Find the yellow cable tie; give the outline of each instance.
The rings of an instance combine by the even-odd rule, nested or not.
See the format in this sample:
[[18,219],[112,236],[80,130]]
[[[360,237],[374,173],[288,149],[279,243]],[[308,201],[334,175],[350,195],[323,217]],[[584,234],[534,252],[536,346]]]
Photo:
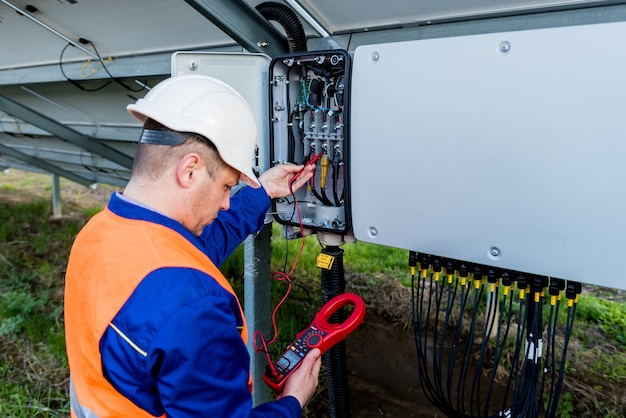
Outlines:
[[506,297],[509,293],[510,286],[506,285],[504,287],[503,293]]
[[520,289],[520,298],[522,301],[525,297],[525,289]]
[[493,293],[495,292],[496,283],[490,283],[490,292]]

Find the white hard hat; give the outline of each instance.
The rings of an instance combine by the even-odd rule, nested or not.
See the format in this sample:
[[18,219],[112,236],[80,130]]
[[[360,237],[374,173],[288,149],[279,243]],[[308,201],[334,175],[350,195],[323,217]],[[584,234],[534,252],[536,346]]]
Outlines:
[[127,105],[128,112],[143,124],[149,117],[170,129],[178,132],[198,134],[207,138],[215,145],[220,156],[224,162],[241,173],[241,180],[254,187],[261,187],[252,170],[252,163],[255,149],[257,129],[252,110],[240,94],[224,82],[211,77],[200,75],[182,75],[169,78],[159,83],[134,104]]

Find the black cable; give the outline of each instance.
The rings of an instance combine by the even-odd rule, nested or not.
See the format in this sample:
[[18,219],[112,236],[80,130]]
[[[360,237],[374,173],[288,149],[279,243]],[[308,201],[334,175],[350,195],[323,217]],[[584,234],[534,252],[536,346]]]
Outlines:
[[[478,305],[480,301],[480,296],[484,287],[481,283],[480,290],[474,287],[474,294],[473,313],[467,338],[466,337],[466,342],[463,365],[461,370],[460,387],[462,390],[457,391],[460,395],[460,407],[458,410],[463,411],[469,409],[465,407],[465,390],[468,374],[469,374],[471,357],[476,325],[476,314],[478,310]],[[473,416],[471,398],[470,399],[470,415]],[[463,311],[459,314],[462,315]],[[469,295],[469,291],[466,293]]]
[[555,417],[558,404],[563,384],[566,362],[566,354],[570,338],[572,334],[577,304],[574,303],[572,308],[568,307],[565,332],[565,338],[563,350],[557,383],[552,400],[551,408],[546,415],[549,417]]
[[[442,382],[441,378],[442,374],[440,369],[441,363],[437,357],[436,351],[433,344],[432,355],[432,364],[433,380],[435,382],[430,384],[430,389],[433,393],[432,396],[436,398],[441,410],[448,411],[449,407],[444,395]],[[425,348],[424,355],[428,350],[428,343],[429,339],[428,334],[430,328],[429,326],[431,315],[433,308],[433,293],[436,299],[438,295],[439,281],[434,279],[432,273],[431,273],[429,281],[429,291],[426,318],[427,316],[426,329],[424,335],[424,344]],[[433,342],[437,340],[437,334],[439,318],[437,314],[433,323]],[[438,315],[438,309],[434,310]],[[433,283],[435,291],[433,292]]]
[[[123,87],[127,90],[131,92],[139,92],[144,90],[146,88],[142,85],[141,88],[135,89],[133,89],[122,82],[119,78],[115,77],[110,73],[105,64],[104,61],[101,56],[95,45],[90,41],[87,43],[91,44],[98,57],[100,63],[101,63],[104,70],[111,79],[112,80]],[[144,81],[144,86],[146,83],[146,81]]]
[[526,316],[527,322],[525,358],[522,364],[522,368],[515,386],[514,397],[514,402],[512,410],[513,415],[521,417],[534,417],[538,416],[537,381],[537,372],[540,366],[538,354],[538,343],[541,338],[541,333],[539,325],[542,321],[541,299],[538,301],[531,299],[529,292],[527,302],[527,312]]
[[268,20],[274,20],[280,24],[287,34],[288,47],[290,53],[307,51],[307,43],[306,34],[298,16],[289,6],[278,2],[269,1],[259,4],[254,8]]
[[[546,328],[547,336],[547,343],[546,352],[544,356],[544,360],[545,364],[543,368],[543,372],[541,378],[541,382],[540,386],[539,393],[543,394],[545,390],[548,371],[549,369],[552,376],[551,381],[553,381],[554,373],[554,346],[551,344],[555,341],[553,340],[556,330],[555,315],[555,305],[551,305],[550,308],[549,315]],[[548,363],[549,361],[552,367],[548,368]],[[552,383],[551,386],[550,393],[552,393]]]
[[73,85],[83,91],[90,92],[99,91],[107,86],[112,83],[112,80],[108,80],[102,85],[96,88],[92,89],[88,89],[84,87],[76,81],[68,77],[63,68],[63,56],[67,48],[72,45],[69,42],[63,49],[60,55],[59,60],[59,64],[60,70],[65,79]]
[[[428,329],[429,315],[423,315],[423,305],[426,282],[425,277],[418,278],[417,283],[415,277],[416,253],[411,251],[409,254],[409,264],[412,270],[411,277],[411,304],[414,340],[416,348],[416,354],[418,362],[418,377],[424,393],[429,402],[435,406],[441,409],[442,406],[437,398],[433,397],[432,388],[427,369],[426,351],[421,344],[426,345],[427,337],[423,337],[423,332],[422,321],[426,324],[425,328]],[[417,312],[416,301],[419,300],[419,315]]]
[[[291,125],[291,129],[288,129],[288,155],[287,160],[290,162],[295,163],[295,143],[296,145],[295,139],[294,130],[299,129],[293,122],[295,113],[296,113],[295,107],[294,110],[289,113],[287,124]],[[289,102],[287,105],[287,109],[289,109]],[[287,100],[289,101],[289,97]]]
[[[518,327],[516,339],[515,350],[512,361],[512,365],[509,374],[505,388],[503,401],[501,409],[502,411],[506,411],[506,405],[513,377],[517,375],[520,351],[521,342],[523,337],[524,327],[525,321],[521,321],[522,323]],[[524,299],[520,298],[518,312],[518,323],[520,322],[520,318],[524,318],[524,309],[525,303]],[[514,395],[512,403],[515,401],[515,395]]]
[[333,204],[328,197],[326,193],[326,187],[320,187],[320,194],[322,198],[323,199],[320,199],[325,205],[330,206],[334,206]]
[[[451,349],[448,354],[447,378],[446,382],[447,398],[450,402],[452,398],[452,393],[453,371],[459,343],[463,319],[460,315],[454,334],[451,345]],[[446,286],[448,290],[447,295],[446,312],[444,318],[444,325],[440,347],[440,357],[443,357],[443,351],[445,339],[445,335],[447,334],[447,329],[452,311],[458,288],[458,279],[454,287],[454,292],[452,292],[453,287],[452,284],[448,282]],[[463,301],[463,291],[460,299]],[[462,308],[459,310],[462,312]]]
[[423,375],[426,367],[426,362],[423,356],[424,350],[422,350],[421,341],[421,321],[422,315],[417,315],[416,308],[416,301],[418,298],[422,301],[421,292],[419,292],[420,286],[420,282],[419,278],[416,284],[415,273],[412,271],[411,278],[411,304],[414,341],[416,348],[416,353],[418,364],[418,377],[423,389],[423,391],[426,397],[431,404],[435,405],[435,401],[431,398],[427,389],[428,381],[427,377]]
[[[494,307],[497,303],[497,289],[493,292],[489,291],[488,298],[488,308],[485,320],[485,325],[483,328],[482,341],[479,358],[476,365],[475,370],[474,377],[471,388],[470,401],[470,405],[473,405],[474,393],[476,394],[476,403],[478,409],[481,402],[480,401],[480,384],[482,376],[482,368],[488,342],[491,334],[493,322],[492,317],[496,315],[496,310]],[[473,416],[473,410],[471,407],[470,412]],[[477,408],[477,414],[479,411]]]
[[316,190],[315,185],[315,183],[313,179],[313,177],[309,182],[310,189],[315,198],[321,202],[325,205],[330,206],[332,206],[332,204],[328,199],[327,197],[320,195],[320,193]]
[[[286,96],[286,108],[288,112],[288,127],[291,123],[291,129],[288,130],[288,146],[287,153],[288,151],[287,161],[295,163],[295,151],[296,145],[294,131],[299,128],[299,124],[293,124],[294,119],[300,120],[299,116],[296,118],[295,116],[298,111],[298,104],[291,110],[291,98],[288,90]],[[291,71],[288,71],[286,78],[286,85],[289,86],[291,77]]]
[[341,203],[339,197],[337,188],[338,178],[338,163],[336,163],[337,159],[335,154],[333,161],[331,165],[332,167],[332,171],[331,176],[333,184],[332,190],[333,194],[333,198],[336,206],[341,206]]
[[69,43],[64,47],[60,55],[59,60],[59,67],[62,74],[66,80],[76,87],[83,91],[89,92],[93,92],[98,91],[106,87],[113,82],[115,82],[123,87],[127,90],[131,92],[139,92],[145,89],[146,80],[144,81],[144,85],[137,89],[133,89],[124,83],[118,78],[115,77],[110,73],[96,47],[90,40],[86,40],[87,43],[91,44],[98,58],[98,61],[102,66],[109,78],[104,84],[92,89],[88,89],[82,85],[77,81],[70,78],[65,72],[63,66],[63,57],[65,52],[68,47],[73,45]]
[[[551,409],[551,405],[554,400],[554,395],[556,380],[556,350],[552,348],[550,358],[550,372],[551,370],[550,388],[548,394],[548,403],[546,407],[546,411],[547,415]],[[560,299],[556,301],[556,306],[554,310],[554,327],[551,338],[549,338],[550,342],[550,346],[556,347],[556,332],[560,307],[561,303]]]
[[[484,405],[484,416],[488,416],[489,403],[493,390],[499,364],[505,351],[505,344],[508,339],[508,336],[513,315],[512,312],[513,300],[512,293],[510,296],[506,295],[503,296],[503,300],[501,306],[505,306],[508,298],[507,322],[504,334],[501,339],[500,337],[501,325],[502,321],[500,319],[497,333],[494,354],[494,366],[492,370],[491,378]],[[503,406],[502,411],[505,410]],[[504,311],[500,314],[503,315]]]
[[[432,396],[436,398],[441,410],[445,410],[445,398],[443,395],[441,379],[441,374],[438,370],[438,361],[435,348],[433,345],[432,354],[432,370],[434,383],[429,384],[430,389],[433,393]],[[431,273],[429,281],[429,288],[427,309],[426,318],[426,329],[424,333],[424,355],[428,350],[428,336],[429,326],[433,304],[433,293],[437,298],[438,288],[438,281],[433,279],[433,274]],[[433,341],[437,341],[438,315],[433,322]],[[423,297],[421,301],[422,305],[421,308],[423,312]],[[434,286],[434,293],[433,290],[433,284]]]

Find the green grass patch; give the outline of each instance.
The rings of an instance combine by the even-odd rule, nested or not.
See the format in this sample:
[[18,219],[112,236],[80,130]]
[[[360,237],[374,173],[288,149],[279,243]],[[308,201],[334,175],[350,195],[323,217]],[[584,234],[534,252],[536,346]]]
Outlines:
[[15,417],[57,417],[69,415],[68,394],[68,374],[62,317],[63,311],[63,278],[70,247],[74,237],[84,223],[84,217],[51,221],[51,205],[48,199],[24,199],[23,203],[9,204],[0,203],[0,416]]
[[607,338],[618,344],[623,348],[626,348],[626,303],[621,303],[601,298],[591,294],[583,294],[577,308],[577,321],[584,321],[590,326],[596,326],[605,334]]

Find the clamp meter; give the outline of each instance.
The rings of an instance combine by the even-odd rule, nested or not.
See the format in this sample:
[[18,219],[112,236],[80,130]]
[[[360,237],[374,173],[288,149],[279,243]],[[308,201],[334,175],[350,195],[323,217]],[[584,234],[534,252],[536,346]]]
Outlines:
[[[286,380],[300,365],[302,360],[311,349],[319,348],[323,354],[335,344],[343,340],[360,325],[365,315],[365,303],[358,295],[351,293],[344,293],[333,298],[326,303],[316,315],[310,325],[298,334],[296,339],[286,350],[277,361],[273,363],[273,368],[269,366],[263,376],[264,380],[272,390],[278,394],[282,393]],[[347,305],[355,305],[351,314],[342,324],[335,324],[327,322],[333,314]]]

